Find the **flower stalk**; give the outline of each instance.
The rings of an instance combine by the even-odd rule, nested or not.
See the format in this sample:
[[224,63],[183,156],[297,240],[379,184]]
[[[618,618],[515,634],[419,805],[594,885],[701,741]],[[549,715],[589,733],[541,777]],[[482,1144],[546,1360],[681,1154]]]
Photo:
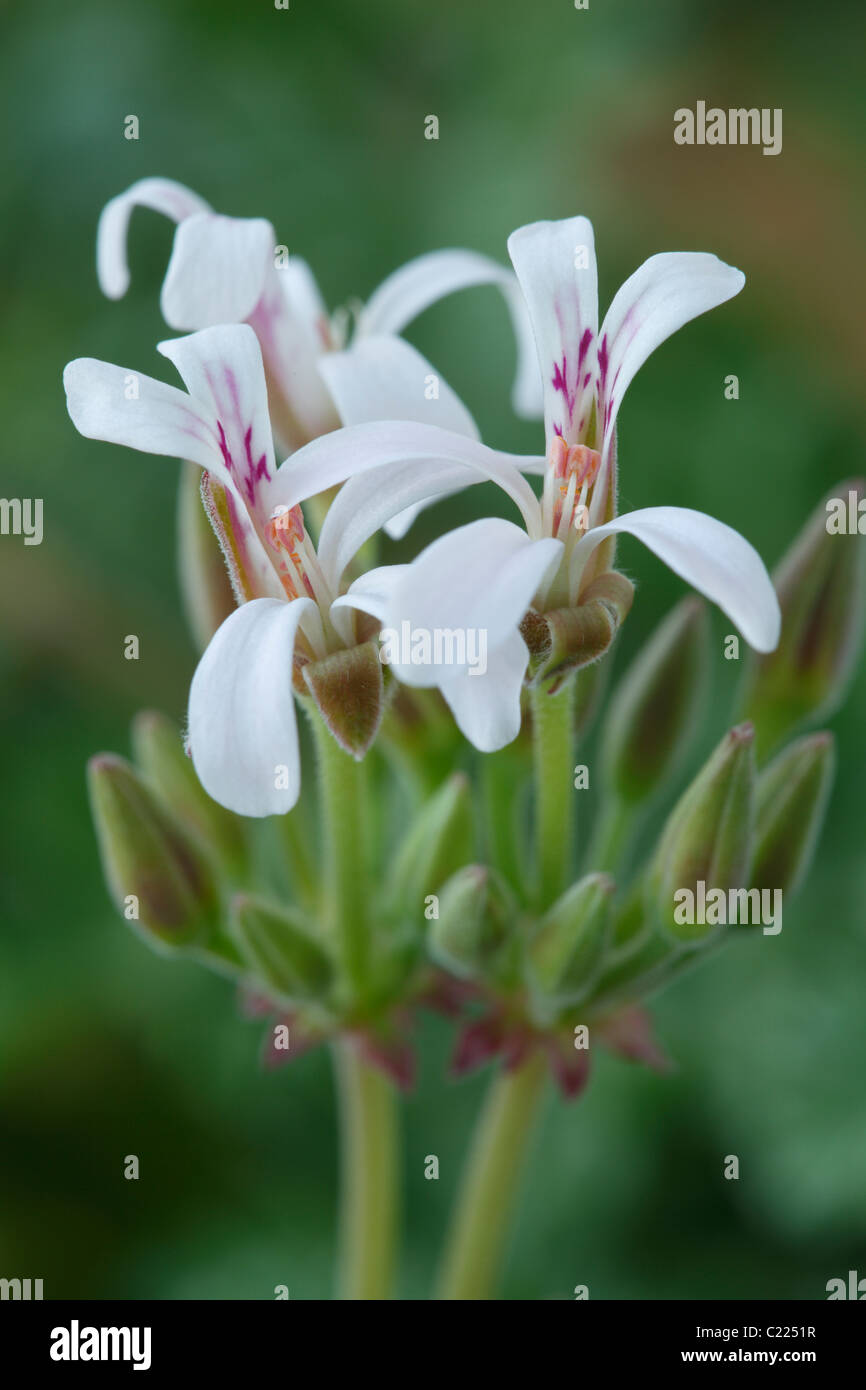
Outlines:
[[365,1061],[350,1038],[335,1044],[335,1065],[338,1084],[341,1162],[340,1252],[338,1264],[338,1297],[343,1300],[387,1300],[391,1295],[397,1239],[400,1178],[398,1163],[398,1132],[395,1089],[389,1079]]
[[365,827],[369,824],[364,766],[341,749],[316,713],[311,711],[311,721],[318,753],[320,804],[324,850],[322,883],[326,897],[325,917],[329,930],[334,932],[346,990],[358,1002],[363,1001],[369,986],[370,946],[366,906],[369,887]]
[[551,695],[541,686],[532,689],[532,716],[535,792],[536,896],[539,909],[549,906],[562,890],[572,850],[574,823],[573,753],[574,747],[574,678],[566,681],[557,693]]
[[460,1189],[442,1263],[436,1297],[440,1300],[486,1301],[493,1297],[513,1204],[516,1196],[547,1073],[545,1060],[541,1052],[534,1052],[514,1071],[498,1073],[492,1081],[477,1128]]

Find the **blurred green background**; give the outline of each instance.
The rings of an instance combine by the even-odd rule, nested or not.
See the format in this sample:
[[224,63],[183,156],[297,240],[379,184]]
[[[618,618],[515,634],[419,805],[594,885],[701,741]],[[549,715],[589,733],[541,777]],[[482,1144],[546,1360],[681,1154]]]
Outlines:
[[[179,607],[174,552],[175,464],[84,441],[66,418],[60,379],[64,361],[85,353],[165,376],[157,295],[173,234],[166,221],[142,212],[132,224],[132,290],[119,305],[101,298],[94,275],[95,220],[104,201],[144,174],[186,181],[222,212],[270,217],[282,242],[311,261],[330,306],[368,294],[398,263],[438,245],[465,245],[504,258],[506,234],[525,221],[584,212],[595,222],[603,305],[637,263],[658,250],[710,249],[747,272],[746,292],[664,344],[633,384],[620,420],[621,508],[668,502],[705,509],[743,530],[772,565],[828,486],[862,467],[864,202],[863,12],[848,4],[596,0],[582,13],[568,0],[473,0],[473,4],[293,0],[287,12],[268,2],[79,0],[74,6],[2,6],[2,392],[4,496],[43,496],[46,538],[40,548],[0,539],[0,700],[3,712],[0,987],[0,1275],[44,1278],[46,1297],[268,1298],[284,1282],[295,1299],[330,1296],[336,1166],[332,1079],[324,1051],[270,1076],[258,1069],[260,1026],[242,1021],[224,982],[149,954],[115,916],[102,885],[84,794],[84,760],[99,748],[128,752],[128,718],[155,704],[181,719],[195,656]],[[819,860],[780,937],[758,938],[683,980],[655,1004],[660,1036],[679,1064],[666,1080],[602,1057],[586,1098],[568,1108],[550,1097],[533,1153],[502,1296],[567,1299],[578,1282],[595,1298],[823,1298],[827,1279],[866,1267],[864,676],[861,670],[835,728],[842,757]],[[423,1298],[484,1078],[446,1086],[447,1027],[424,1024],[420,1085],[406,1106],[406,1241],[400,1294]],[[514,420],[507,401],[514,354],[501,301],[484,289],[437,305],[409,333],[473,408],[489,444],[537,452],[541,429]],[[784,108],[784,152],[674,146],[673,111],[696,103]],[[641,587],[615,659],[623,663],[684,587],[646,552],[626,540],[620,557]],[[720,657],[726,624],[716,614],[713,707],[694,760],[706,755],[729,712],[738,672]],[[499,504],[478,488],[462,505],[465,518]],[[420,546],[444,520],[432,511],[411,540]],[[122,659],[125,633],[141,636],[141,661]],[[441,1181],[423,1180],[424,1155],[440,1156]],[[723,1180],[724,1155],[740,1155],[740,1181]],[[141,1158],[139,1182],[122,1179],[127,1153]],[[723,399],[726,374],[740,376],[740,401]],[[138,143],[122,138],[128,113],[141,119]],[[440,117],[439,142],[422,138],[428,113]]]

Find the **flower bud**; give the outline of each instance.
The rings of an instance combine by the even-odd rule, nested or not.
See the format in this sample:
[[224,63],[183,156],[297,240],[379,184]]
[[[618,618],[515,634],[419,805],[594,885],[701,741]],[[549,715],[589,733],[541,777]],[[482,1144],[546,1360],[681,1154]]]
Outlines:
[[807,872],[823,820],[833,776],[835,759],[833,738],[829,733],[823,732],[802,738],[782,751],[759,776],[756,789],[755,844],[750,880],[752,887],[794,893]]
[[217,898],[211,872],[205,858],[160,803],[152,791],[125,760],[107,753],[91,759],[88,768],[90,799],[105,878],[113,898],[126,917],[161,942],[175,947],[203,943],[217,923]]
[[[865,488],[862,479],[841,483],[825,498],[778,566],[773,576],[782,614],[781,638],[775,652],[753,657],[747,673],[743,703],[744,714],[756,725],[758,754],[762,758],[802,722],[823,719],[839,705],[859,650],[863,627],[864,568],[866,548],[857,527],[858,508]],[[840,506],[854,523],[853,534],[847,519],[844,531],[835,519]]]
[[611,918],[611,897],[615,890],[615,883],[606,874],[592,873],[571,886],[549,910],[539,924],[527,950],[529,969],[534,982],[542,993],[564,1002],[574,1002],[585,996],[598,974],[610,934]]
[[[647,876],[646,901],[662,928],[681,941],[698,943],[713,933],[715,926],[699,920],[704,914],[700,905],[712,889],[724,892],[746,884],[753,836],[754,765],[752,725],[742,723],[727,734],[671,812],[662,833]],[[689,894],[694,911],[689,913]],[[694,921],[681,920],[690,915]]]
[[327,992],[333,976],[332,963],[326,951],[316,939],[302,915],[290,909],[274,907],[256,898],[246,895],[237,895],[232,902],[231,933],[247,966],[266,989],[289,1000],[321,999]]
[[216,865],[235,872],[243,865],[245,845],[240,819],[218,804],[205,792],[185,751],[178,730],[168,717],[156,711],[142,711],[133,719],[132,738],[136,763],[175,817],[195,832],[205,848],[212,852]]
[[508,937],[508,929],[514,918],[514,905],[506,888],[488,869],[477,865],[467,865],[452,876],[440,891],[437,917],[430,923],[429,948],[435,961],[456,975],[468,978],[484,975],[502,963],[500,958]]
[[703,690],[707,656],[708,630],[705,606],[697,598],[689,597],[680,602],[667,616],[632,663],[617,688],[609,708],[602,746],[603,771],[606,781],[616,798],[628,804],[644,800],[670,773],[690,741]]
[[215,531],[220,509],[227,511],[224,489],[194,464],[187,463],[182,466],[178,497],[177,529],[179,582],[187,620],[198,650],[203,652],[218,628],[237,606],[220,541]]
[[412,821],[399,847],[389,871],[389,896],[396,910],[415,916],[428,896],[435,893],[452,874],[472,857],[474,845],[473,813],[469,782],[464,774],[456,773],[446,779],[421,808]]
[[303,665],[302,676],[325,725],[341,747],[357,760],[362,759],[375,738],[383,717],[385,705],[384,677],[377,642],[369,641],[359,646],[335,652],[322,660]]

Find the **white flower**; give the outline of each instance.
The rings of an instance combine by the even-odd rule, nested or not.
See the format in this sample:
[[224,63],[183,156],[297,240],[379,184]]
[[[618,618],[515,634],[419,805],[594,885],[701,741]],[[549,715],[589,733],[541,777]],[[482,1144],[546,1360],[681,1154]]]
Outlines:
[[[295,455],[297,469],[338,470],[341,457],[365,457],[364,474],[343,487],[328,517],[328,539],[338,554],[356,551],[389,517],[488,477],[509,493],[521,512],[525,528],[500,520],[477,521],[435,541],[410,565],[377,570],[352,584],[346,600],[366,609],[389,629],[475,628],[487,630],[488,674],[427,663],[394,667],[407,684],[439,685],[465,735],[483,751],[498,748],[515,736],[520,726],[520,692],[529,654],[517,627],[530,604],[541,612],[578,603],[591,581],[611,566],[616,535],[624,531],[637,537],[684,580],[721,607],[757,651],[772,650],[778,641],[780,618],[777,599],[763,562],[750,544],[728,525],[691,509],[659,505],[616,516],[616,417],[626,388],[652,350],[684,323],[735,295],[745,282],[741,272],[704,253],[671,253],[651,257],[618,291],[599,330],[592,225],[584,218],[527,225],[511,235],[509,248],[532,321],[544,389],[546,459],[516,459],[485,449],[458,418],[453,402],[449,427],[388,421],[353,426],[314,442]],[[403,359],[406,379],[417,379],[420,366],[407,360],[401,346],[372,341],[353,354],[335,354],[323,367],[335,397],[364,399],[370,384],[387,375],[393,395]],[[522,473],[543,473],[542,497],[538,500]],[[387,470],[387,489],[373,462]]]
[[[383,487],[379,456],[359,448],[353,455],[331,456],[322,467],[296,454],[276,470],[261,352],[252,328],[243,324],[213,327],[158,345],[182,376],[186,391],[138,373],[94,359],[78,359],[67,366],[64,376],[69,414],[81,434],[153,453],[191,460],[205,470],[204,491],[241,606],[220,626],[202,657],[192,683],[189,707],[189,748],[201,783],[215,800],[242,815],[261,816],[289,811],[299,796],[301,776],[293,694],[293,669],[356,645],[355,604],[339,596],[343,570],[356,553],[338,518],[325,517],[318,553],[305,533],[300,502],[374,465]],[[509,458],[461,440],[479,467],[505,465]],[[447,443],[452,436],[439,428],[433,432]],[[436,463],[449,457],[447,449],[434,455]],[[379,509],[384,520],[390,515],[387,504]]]
[[[332,394],[318,371],[321,356],[343,346],[345,316],[329,317],[309,265],[295,256],[277,256],[274,228],[264,219],[233,218],[215,213],[204,200],[174,181],[150,178],[141,180],[109,202],[101,214],[97,239],[97,268],[101,288],[113,300],[122,297],[130,282],[126,251],[129,221],[135,206],[151,208],[178,222],[173,248],[161,294],[162,313],[170,328],[185,332],[222,324],[249,322],[259,338],[268,383],[272,424],[287,451],[339,425]],[[354,340],[398,334],[427,307],[458,290],[491,283],[501,289],[511,314],[518,347],[518,364],[513,396],[515,409],[530,416],[540,414],[540,397],[527,312],[512,272],[479,253],[454,249],[419,256],[388,277],[359,310]],[[359,423],[356,415],[343,416],[343,423]]]

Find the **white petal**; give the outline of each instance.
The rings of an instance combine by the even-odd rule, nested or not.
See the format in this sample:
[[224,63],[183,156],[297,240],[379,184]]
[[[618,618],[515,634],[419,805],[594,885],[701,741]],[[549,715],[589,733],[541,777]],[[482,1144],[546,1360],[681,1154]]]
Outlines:
[[282,430],[289,445],[294,447],[337,427],[339,423],[332,400],[318,370],[319,356],[332,347],[329,324],[311,274],[304,264],[291,260],[283,267],[269,266],[262,296],[249,320],[259,339],[271,389],[274,393],[274,427],[278,429],[282,409],[289,411]]
[[433,542],[412,563],[386,603],[383,625],[401,634],[407,624],[409,637],[427,633],[432,645],[436,634],[463,633],[463,663],[459,660],[461,644],[446,644],[439,656],[431,646],[430,660],[422,663],[415,652],[406,661],[394,662],[396,674],[409,685],[430,686],[471,666],[470,642],[480,644],[490,654],[514,632],[539,587],[560,561],[564,549],[560,541],[549,538],[532,541],[520,527],[500,518],[488,518],[460,527]]
[[453,712],[457,725],[468,740],[481,752],[493,752],[511,742],[519,734],[521,723],[521,694],[528,657],[527,647],[518,631],[514,630],[497,649],[488,654],[487,669],[483,674],[467,673],[448,676],[440,682],[441,692]]
[[548,450],[554,435],[559,433],[570,443],[580,442],[580,430],[586,425],[594,394],[596,336],[598,321],[597,272],[592,225],[585,217],[539,222],[517,229],[509,238],[508,247],[533,325],[544,392],[544,414]]
[[[400,338],[389,336],[372,336],[358,339],[349,350],[326,355],[320,360],[319,369],[331,393],[343,424],[350,425],[373,421],[403,419],[432,424],[475,439],[479,439],[479,432],[471,414],[446,382],[417,350]],[[386,523],[386,531],[393,539],[404,536],[425,504],[420,501]]]
[[308,598],[286,603],[277,599],[256,599],[236,610],[218,629],[200,661],[191,686],[189,708],[190,749],[195,769],[205,790],[220,804],[242,815],[259,817],[287,812],[296,803],[300,788],[300,761],[292,685],[292,657],[297,627],[308,610],[315,607]]
[[658,345],[684,324],[731,298],[741,290],[745,282],[744,274],[709,253],[660,253],[648,259],[621,287],[611,304],[600,330],[598,351],[599,391],[605,443],[609,440],[623,395],[637,371]]
[[266,492],[274,477],[274,455],[261,353],[255,333],[248,325],[220,325],[181,338],[164,341],[158,345],[159,351],[175,365],[193,398],[213,413],[217,423],[216,451],[224,473],[228,473],[251,513],[261,526],[269,514]]
[[512,274],[503,266],[481,254],[465,250],[446,249],[417,257],[387,278],[372,295],[362,312],[358,330],[363,334],[397,334],[426,308],[453,292],[492,283],[501,289],[512,318],[518,353],[517,372],[512,394],[514,408],[518,413],[534,418],[540,413],[541,401],[540,385],[534,358],[532,333],[525,306]]
[[130,279],[127,258],[127,240],[129,221],[135,207],[145,207],[161,213],[177,222],[198,213],[209,212],[209,205],[195,193],[176,182],[157,178],[145,178],[135,183],[123,193],[110,200],[100,215],[97,234],[97,271],[100,287],[109,298],[119,299],[126,293]]
[[[426,495],[441,495],[442,465],[449,465],[447,491],[459,486],[461,474],[453,472],[453,465],[462,465],[498,484],[517,503],[531,536],[540,535],[541,521],[540,508],[534,493],[519,470],[526,462],[521,456],[510,455],[487,448],[482,443],[434,426],[401,421],[383,421],[350,426],[312,441],[281,464],[270,492],[271,504],[292,507],[307,498],[365,472],[379,468],[383,497],[391,497],[389,471],[396,475],[407,462],[416,466],[420,492],[408,497],[404,493],[385,515],[383,521]],[[429,477],[429,491],[424,491]]]
[[80,433],[86,437],[124,445],[140,451],[189,460],[213,472],[224,482],[231,481],[221,458],[216,415],[208,405],[193,400],[184,391],[139,373],[91,358],[82,358],[69,363],[63,374],[70,417]]
[[678,507],[653,507],[628,513],[590,531],[578,542],[572,557],[573,566],[582,566],[589,554],[605,536],[620,532],[632,534],[640,540],[677,574],[699,592],[718,605],[737,626],[748,643],[759,652],[772,651],[778,643],[781,618],[778,602],[771,580],[757,551],[733,528],[701,512]]
[[357,610],[368,614],[381,621],[394,590],[408,569],[407,564],[380,567],[367,572],[353,583],[346,594],[339,597],[332,603],[330,610],[331,620],[343,640],[348,644],[354,640],[351,610]]
[[[383,527],[395,538],[405,533],[421,506],[428,505],[463,488],[487,481],[486,475],[463,464],[425,461],[421,466],[415,458],[407,462],[380,466],[347,481],[331,504],[324,521],[318,541],[318,554],[329,585],[335,590],[346,567],[365,542]],[[407,523],[401,531],[400,523]]]
[[334,399],[343,424],[350,425],[386,420],[404,420],[430,424],[477,440],[480,432],[467,408],[421,353],[400,338],[392,336],[371,336],[359,339],[349,350],[326,355],[320,360],[319,369]]
[[307,262],[298,257],[292,256],[287,263],[278,267],[278,275],[284,296],[294,317],[304,325],[311,342],[316,343],[320,351],[325,349],[329,340],[329,323],[327,309],[312,271]]
[[274,233],[270,223],[262,219],[241,219],[205,212],[185,219],[177,228],[171,257],[162,289],[161,305],[164,318],[172,329],[184,331],[202,329],[215,325],[241,323],[251,315],[262,296],[268,272],[273,269]]
[[383,621],[389,603],[397,587],[405,577],[410,567],[407,563],[378,567],[368,572],[353,582],[346,593],[335,600],[331,607],[332,613],[334,607],[345,606],[359,610]]

